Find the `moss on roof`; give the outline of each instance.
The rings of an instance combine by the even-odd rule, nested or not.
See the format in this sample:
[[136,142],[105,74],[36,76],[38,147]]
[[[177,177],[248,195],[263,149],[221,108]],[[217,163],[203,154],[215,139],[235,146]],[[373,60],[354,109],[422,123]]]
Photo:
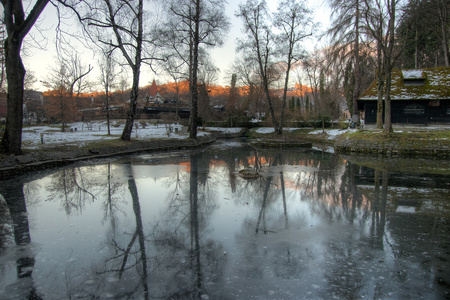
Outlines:
[[[428,68],[412,70],[408,70],[394,69],[392,72],[392,77],[391,100],[450,100],[450,67],[440,67],[438,68]],[[425,85],[404,85],[404,74],[419,74],[421,70],[423,75],[419,77],[425,79]],[[375,80],[361,96],[358,100],[377,100],[377,81]],[[418,79],[417,75],[406,79]]]

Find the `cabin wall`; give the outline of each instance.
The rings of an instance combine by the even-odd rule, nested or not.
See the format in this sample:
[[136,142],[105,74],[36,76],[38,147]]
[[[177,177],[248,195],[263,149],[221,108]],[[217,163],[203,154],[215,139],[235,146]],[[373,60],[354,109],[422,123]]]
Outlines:
[[[425,100],[409,100],[405,101],[395,100],[391,102],[392,116],[391,114],[392,123],[425,125],[434,124],[450,124],[450,101],[448,100],[433,101]],[[361,101],[360,106],[364,112],[365,120],[365,124],[376,124],[377,101]],[[384,108],[383,110],[383,121],[384,119]]]

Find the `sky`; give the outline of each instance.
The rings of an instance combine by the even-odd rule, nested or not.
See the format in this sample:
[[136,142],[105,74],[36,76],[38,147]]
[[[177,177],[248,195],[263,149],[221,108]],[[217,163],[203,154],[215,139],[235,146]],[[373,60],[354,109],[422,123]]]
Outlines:
[[[37,26],[33,27],[26,39],[24,46],[23,57],[25,68],[32,71],[37,80],[33,88],[42,91],[48,90],[43,85],[41,81],[47,80],[51,71],[57,64],[55,46],[55,29],[57,22],[57,15],[54,7],[49,3],[37,22]],[[238,37],[242,35],[242,21],[235,16],[239,6],[245,0],[229,0],[226,6],[225,14],[229,17],[231,25],[228,33],[224,39],[224,45],[209,50],[211,57],[215,64],[220,70],[219,79],[217,83],[224,86],[229,85],[229,78],[228,74],[234,61],[236,54],[236,41]],[[330,22],[330,11],[326,4],[320,0],[306,0],[311,8],[315,10],[315,21],[319,23],[319,31],[325,30],[328,26]],[[89,50],[80,45],[76,47],[78,52],[82,58],[85,65],[90,65],[94,66],[94,70],[89,75],[89,80],[97,83],[99,75],[98,70],[98,63],[99,59]],[[165,82],[169,80],[160,74],[156,74],[150,70],[147,66],[142,66],[141,73],[140,86],[145,86],[151,83],[154,79],[160,82]],[[269,9],[276,10],[278,0],[267,0]],[[317,40],[310,39],[306,46],[310,50],[317,46]],[[66,26],[70,27],[75,26],[79,26],[77,20],[65,20]],[[34,45],[40,44],[44,46],[39,48]],[[129,83],[131,86],[131,77]]]

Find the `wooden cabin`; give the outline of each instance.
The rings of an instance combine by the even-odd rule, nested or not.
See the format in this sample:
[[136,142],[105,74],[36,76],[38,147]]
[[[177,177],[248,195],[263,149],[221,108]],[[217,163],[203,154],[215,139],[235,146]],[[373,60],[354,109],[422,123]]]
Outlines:
[[[392,112],[391,116],[393,124],[435,125],[439,125],[450,124],[450,67],[441,67],[437,68],[431,68],[407,70],[396,69],[392,71],[392,78],[391,101]],[[377,84],[376,79],[365,92],[361,96],[358,100],[358,109],[364,111],[365,124],[376,124],[377,104]]]

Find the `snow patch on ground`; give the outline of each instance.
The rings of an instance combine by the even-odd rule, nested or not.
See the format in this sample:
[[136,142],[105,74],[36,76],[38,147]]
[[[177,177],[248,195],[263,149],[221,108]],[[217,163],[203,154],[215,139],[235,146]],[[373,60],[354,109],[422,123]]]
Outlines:
[[[272,127],[260,127],[255,130],[256,133],[263,134],[267,134],[274,133],[274,128]],[[302,128],[284,128],[283,127],[283,131],[291,132]],[[304,129],[309,129],[307,128],[303,128]]]
[[212,131],[216,131],[228,133],[238,133],[240,132],[242,128],[231,128],[215,127],[207,127],[207,130]]
[[401,205],[397,207],[396,212],[399,213],[415,213],[416,211],[415,207],[407,206],[401,206]]
[[[37,149],[44,145],[67,144],[78,144],[80,147],[85,145],[88,142],[104,140],[118,139],[123,132],[124,122],[120,122],[112,121],[110,128],[111,135],[107,136],[107,125],[105,121],[99,121],[88,124],[81,122],[69,124],[65,132],[61,132],[61,128],[59,124],[52,126],[45,125],[41,126],[33,126],[24,128],[22,134],[22,147],[28,149]],[[141,140],[146,140],[158,138],[164,138],[185,139],[189,138],[189,132],[187,132],[187,127],[179,124],[170,124],[170,129],[168,124],[147,124],[144,126],[139,122],[135,122],[131,136],[132,139]],[[225,133],[238,133],[242,128],[231,128],[205,127],[209,131],[217,131]],[[203,136],[210,135],[210,133],[199,130],[197,136]]]
[[[329,140],[333,140],[335,139],[340,135],[348,132],[352,133],[357,131],[357,129],[325,129],[325,134],[327,135],[327,139]],[[321,128],[320,130],[316,130],[309,133],[310,134],[322,134],[323,132],[323,130]]]

